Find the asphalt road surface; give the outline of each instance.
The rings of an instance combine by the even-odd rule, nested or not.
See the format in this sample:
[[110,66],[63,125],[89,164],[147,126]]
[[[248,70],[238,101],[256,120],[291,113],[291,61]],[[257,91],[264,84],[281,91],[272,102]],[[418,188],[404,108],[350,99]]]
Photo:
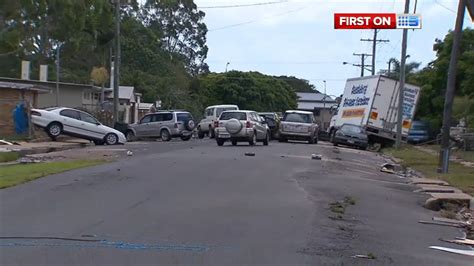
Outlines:
[[[411,192],[415,189],[403,178],[379,172],[379,165],[384,162],[383,158],[373,153],[345,148],[336,149],[327,143],[313,144],[272,142],[269,146],[218,146],[211,140],[193,140],[188,142],[139,142],[127,144],[125,148],[134,151],[134,156],[124,156],[114,163],[49,176],[26,184],[0,191],[0,265],[323,265],[368,265],[473,265],[470,258],[428,249],[430,245],[451,246],[437,239],[462,236],[456,228],[419,224],[417,220],[430,220],[435,213],[422,208],[424,196]],[[349,204],[342,215],[331,211],[328,205],[347,197],[355,200],[354,205]],[[373,255],[375,259],[351,258],[355,254]],[[322,154],[322,160],[311,160],[311,154]],[[254,152],[256,156],[244,156],[245,152]]]

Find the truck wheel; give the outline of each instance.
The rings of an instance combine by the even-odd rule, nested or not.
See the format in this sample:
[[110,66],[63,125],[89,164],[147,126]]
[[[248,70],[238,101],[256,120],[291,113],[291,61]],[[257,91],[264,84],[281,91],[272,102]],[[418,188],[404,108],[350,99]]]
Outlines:
[[215,133],[211,126],[209,126],[209,131],[208,135],[209,133],[209,138],[215,138]]

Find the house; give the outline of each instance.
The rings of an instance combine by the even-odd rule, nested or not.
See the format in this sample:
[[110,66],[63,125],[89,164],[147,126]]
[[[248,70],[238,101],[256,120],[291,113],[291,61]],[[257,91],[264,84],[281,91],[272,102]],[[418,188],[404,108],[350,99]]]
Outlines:
[[32,136],[31,128],[29,126],[30,109],[38,107],[38,102],[40,95],[45,95],[49,94],[49,89],[45,87],[36,85],[13,82],[0,81],[0,136],[4,137],[16,135],[25,135]]
[[298,99],[297,100],[298,110],[301,110],[313,112],[314,115],[319,124],[321,129],[324,130],[329,127],[330,120],[332,116],[331,112],[331,108],[337,107],[337,101],[330,96],[322,93],[317,92],[313,93],[306,93],[298,92],[297,95]]
[[[82,84],[59,82],[59,83],[48,81],[29,80],[0,77],[0,82],[14,82],[20,84],[26,84],[43,87],[49,89],[49,93],[38,94],[37,108],[43,108],[55,106],[60,106],[83,109],[90,111],[97,111],[100,107],[100,101],[101,89],[91,84]],[[58,85],[59,89],[59,97],[57,97],[57,91],[56,86]]]

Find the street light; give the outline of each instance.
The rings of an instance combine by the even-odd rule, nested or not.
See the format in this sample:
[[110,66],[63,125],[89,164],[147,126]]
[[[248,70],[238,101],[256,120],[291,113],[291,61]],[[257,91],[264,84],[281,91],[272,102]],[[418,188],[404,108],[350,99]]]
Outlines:
[[226,63],[225,72],[227,72],[228,65],[231,63],[229,62]]

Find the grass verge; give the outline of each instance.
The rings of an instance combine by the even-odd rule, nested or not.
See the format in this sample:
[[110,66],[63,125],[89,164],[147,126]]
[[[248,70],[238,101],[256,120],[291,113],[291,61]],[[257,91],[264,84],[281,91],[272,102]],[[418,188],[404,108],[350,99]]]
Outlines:
[[75,160],[73,161],[67,161],[53,162],[30,164],[22,164],[7,166],[0,167],[0,189],[6,188],[27,182],[41,177],[66,171],[79,168],[92,166],[100,164],[106,162],[103,160]]
[[403,166],[412,168],[420,172],[429,178],[444,180],[453,186],[457,187],[469,194],[474,196],[474,168],[467,167],[457,163],[450,162],[449,170],[449,174],[443,174],[437,173],[438,161],[438,156],[424,152],[413,147],[407,146],[403,146],[401,149],[397,150],[393,148],[383,150],[384,153],[391,155],[402,160],[402,164]]
[[0,163],[13,161],[17,160],[20,156],[19,153],[15,152],[0,152]]

